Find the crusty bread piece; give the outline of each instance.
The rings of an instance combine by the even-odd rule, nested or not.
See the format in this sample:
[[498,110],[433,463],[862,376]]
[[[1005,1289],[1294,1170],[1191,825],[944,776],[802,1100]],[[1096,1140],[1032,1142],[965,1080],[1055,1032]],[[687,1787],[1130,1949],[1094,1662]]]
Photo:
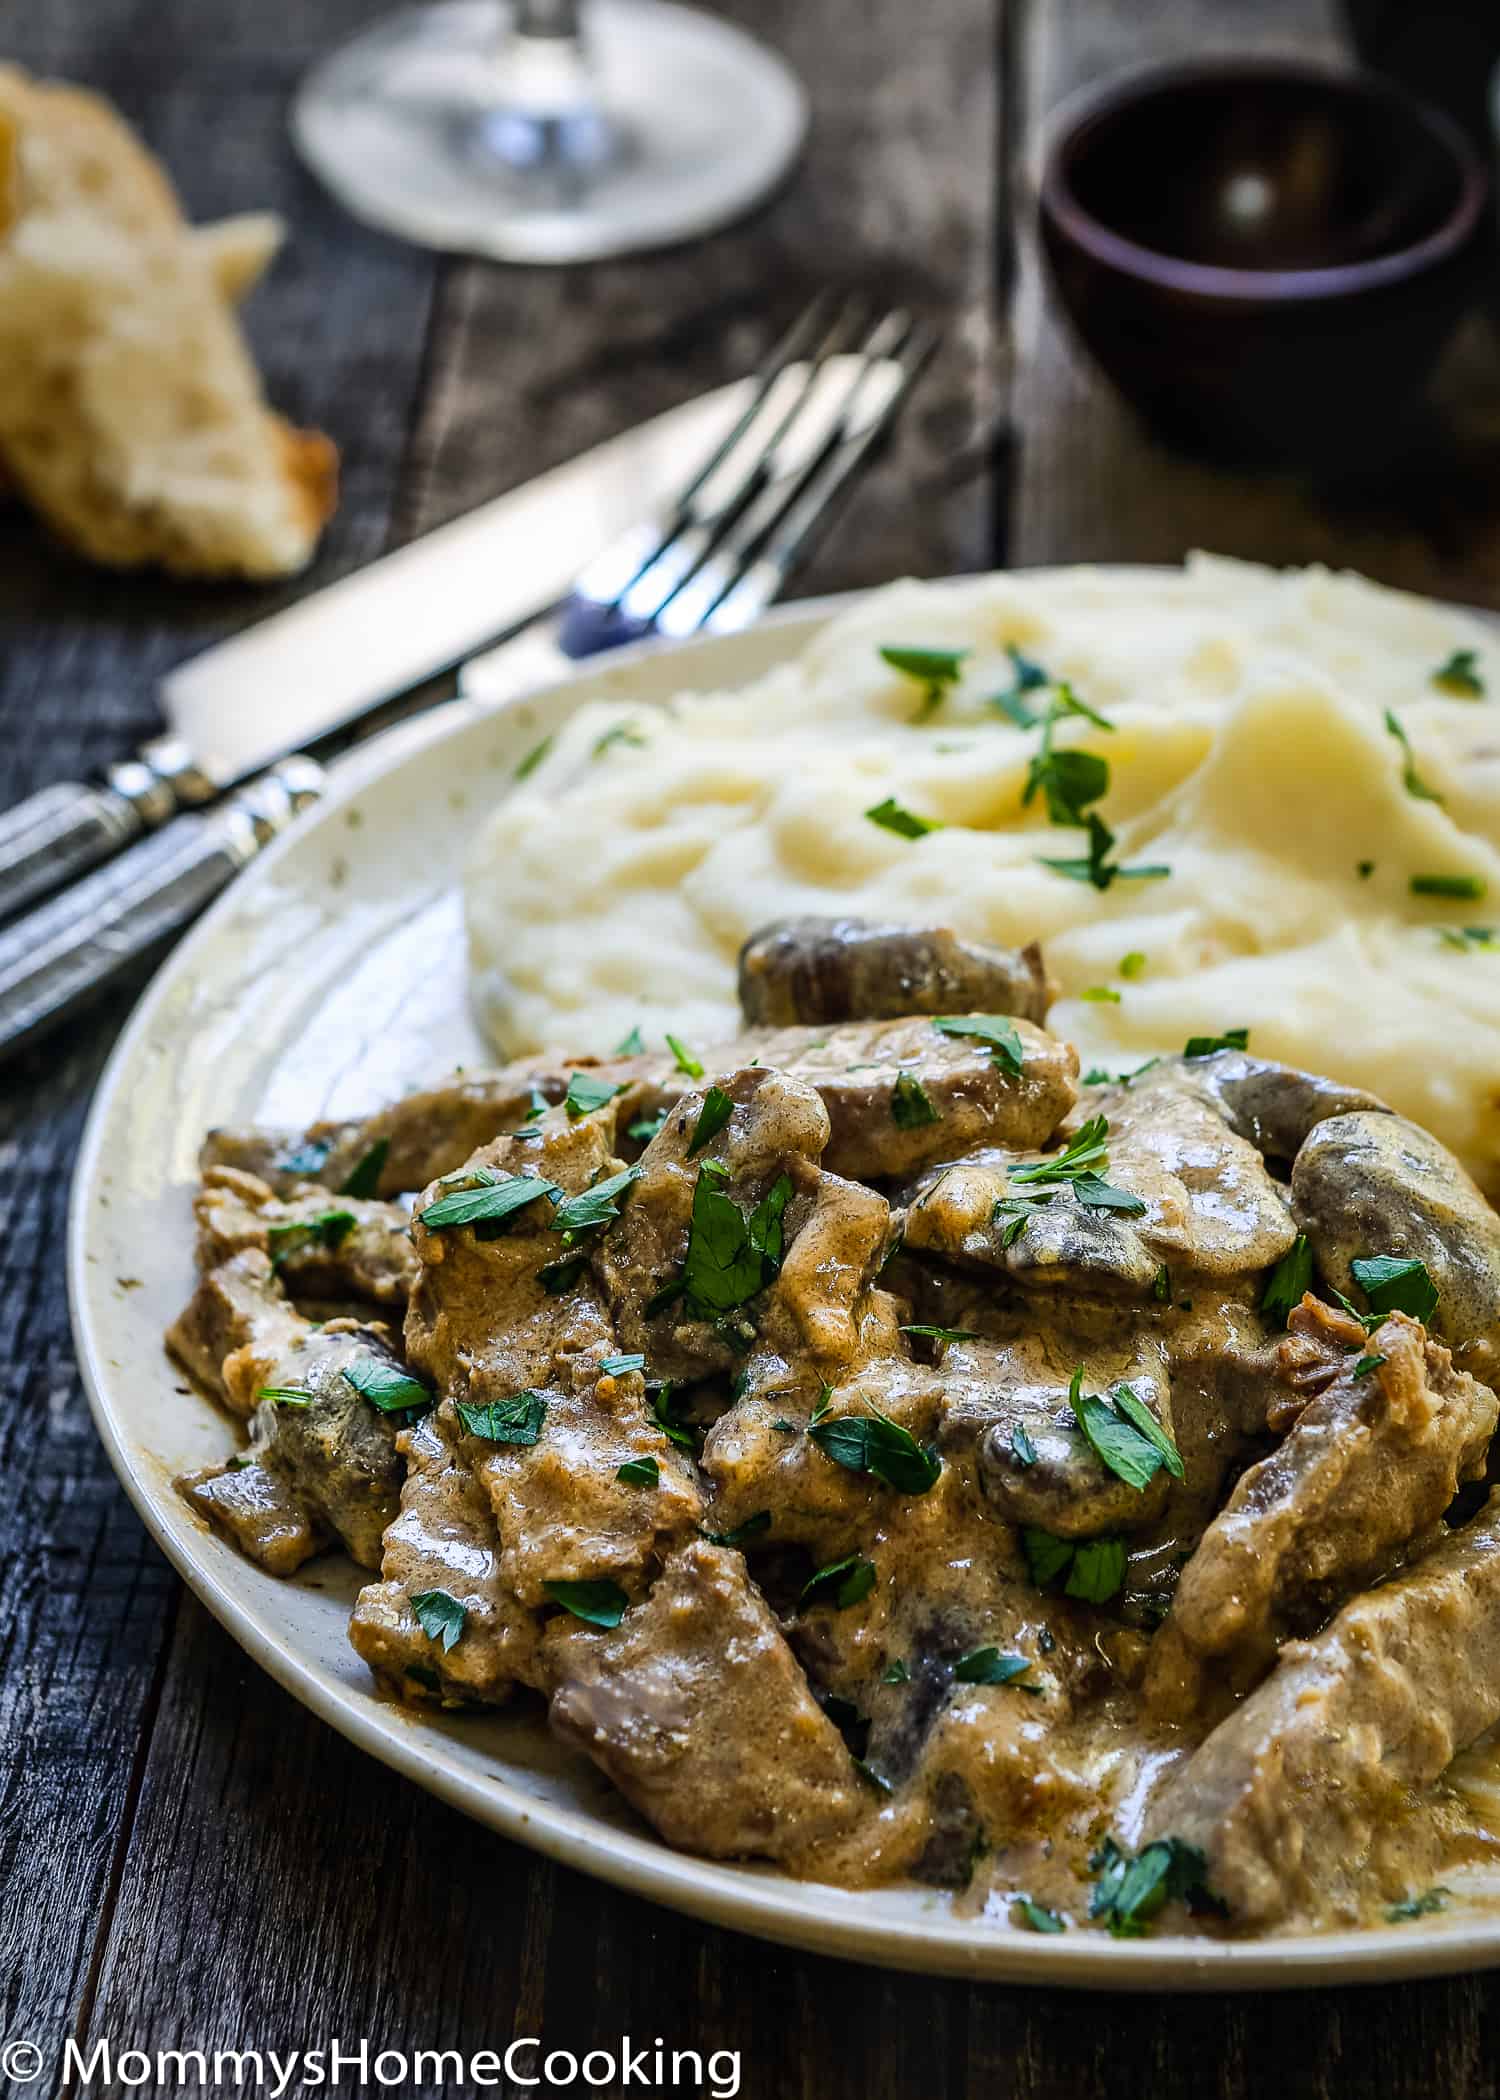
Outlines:
[[270,411],[231,307],[270,260],[281,235],[278,221],[259,213],[197,230],[187,227],[165,174],[108,104],[90,93],[0,66],[0,463],[7,477],[63,537],[94,559],[122,567],[158,563],[182,573],[263,578],[293,573],[307,562],[336,499],[336,452],[322,434],[294,429]]

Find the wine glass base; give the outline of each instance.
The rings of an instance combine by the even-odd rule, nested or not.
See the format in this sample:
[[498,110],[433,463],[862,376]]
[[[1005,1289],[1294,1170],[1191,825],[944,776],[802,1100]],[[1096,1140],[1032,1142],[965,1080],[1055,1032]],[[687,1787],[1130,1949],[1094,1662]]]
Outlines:
[[683,242],[737,218],[769,192],[790,167],[806,134],[807,102],[799,82],[782,60],[742,30],[667,0],[591,0],[583,15],[592,99],[587,105],[552,110],[505,105],[500,58],[506,15],[494,0],[440,0],[387,18],[316,65],[299,88],[291,118],[294,141],[310,167],[349,210],[363,221],[422,245],[528,263],[580,262]]

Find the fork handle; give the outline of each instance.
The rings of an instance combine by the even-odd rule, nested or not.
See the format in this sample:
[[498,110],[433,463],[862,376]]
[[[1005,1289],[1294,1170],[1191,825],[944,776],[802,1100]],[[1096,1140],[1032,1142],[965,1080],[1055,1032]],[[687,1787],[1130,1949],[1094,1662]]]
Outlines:
[[213,808],[185,815],[75,886],[0,931],[0,1059],[33,1042],[84,1007],[116,977],[151,954],[200,912],[323,785],[322,768],[298,755]]
[[110,857],[212,791],[179,738],[162,737],[144,746],[135,759],[111,766],[100,784],[67,782],[52,784],[0,814],[0,917],[13,912]]

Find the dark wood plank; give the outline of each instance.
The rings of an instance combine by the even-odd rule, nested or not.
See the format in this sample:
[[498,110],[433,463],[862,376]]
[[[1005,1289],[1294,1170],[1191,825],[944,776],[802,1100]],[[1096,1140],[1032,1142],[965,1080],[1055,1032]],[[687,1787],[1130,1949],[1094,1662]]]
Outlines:
[[[130,1001],[126,997],[0,1080],[0,1201],[8,1226],[0,1252],[0,1452],[7,1483],[0,1540],[0,2036],[61,2040],[89,1995],[134,1800],[177,1588],[113,1479],[90,1424],[71,1355],[62,1266],[68,1180],[89,1093]],[[285,97],[306,56],[297,0],[219,0],[211,11],[139,0],[55,0],[45,9],[5,9],[0,44],[9,59],[91,82],[111,93],[171,162],[195,215],[272,203],[296,222],[296,241],[251,306],[250,322],[278,404],[335,432],[345,455],[345,500],[315,574],[331,576],[379,551],[392,528],[392,501],[411,422],[436,268],[432,260],[355,232],[295,169],[284,135]],[[156,727],[151,682],[171,661],[276,602],[276,594],[102,576],[47,543],[22,512],[0,515],[0,802],[50,778],[101,764]],[[345,31],[366,12],[355,0],[324,0],[319,33]]]

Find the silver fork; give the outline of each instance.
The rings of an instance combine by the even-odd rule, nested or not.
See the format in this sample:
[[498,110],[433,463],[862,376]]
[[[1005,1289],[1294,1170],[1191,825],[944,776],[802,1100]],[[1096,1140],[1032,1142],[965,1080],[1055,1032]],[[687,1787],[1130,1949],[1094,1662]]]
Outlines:
[[[936,331],[895,310],[872,322],[852,305],[830,318],[826,301],[814,301],[764,364],[743,414],[668,507],[642,521],[585,566],[566,601],[463,669],[464,694],[499,701],[561,675],[584,658],[651,635],[677,640],[699,631],[722,633],[745,627],[769,604],[884,436],[937,345]],[[37,1040],[97,997],[115,978],[164,948],[325,786],[326,772],[312,757],[290,757],[220,803],[178,818],[110,864],[0,931],[0,1059]]]

